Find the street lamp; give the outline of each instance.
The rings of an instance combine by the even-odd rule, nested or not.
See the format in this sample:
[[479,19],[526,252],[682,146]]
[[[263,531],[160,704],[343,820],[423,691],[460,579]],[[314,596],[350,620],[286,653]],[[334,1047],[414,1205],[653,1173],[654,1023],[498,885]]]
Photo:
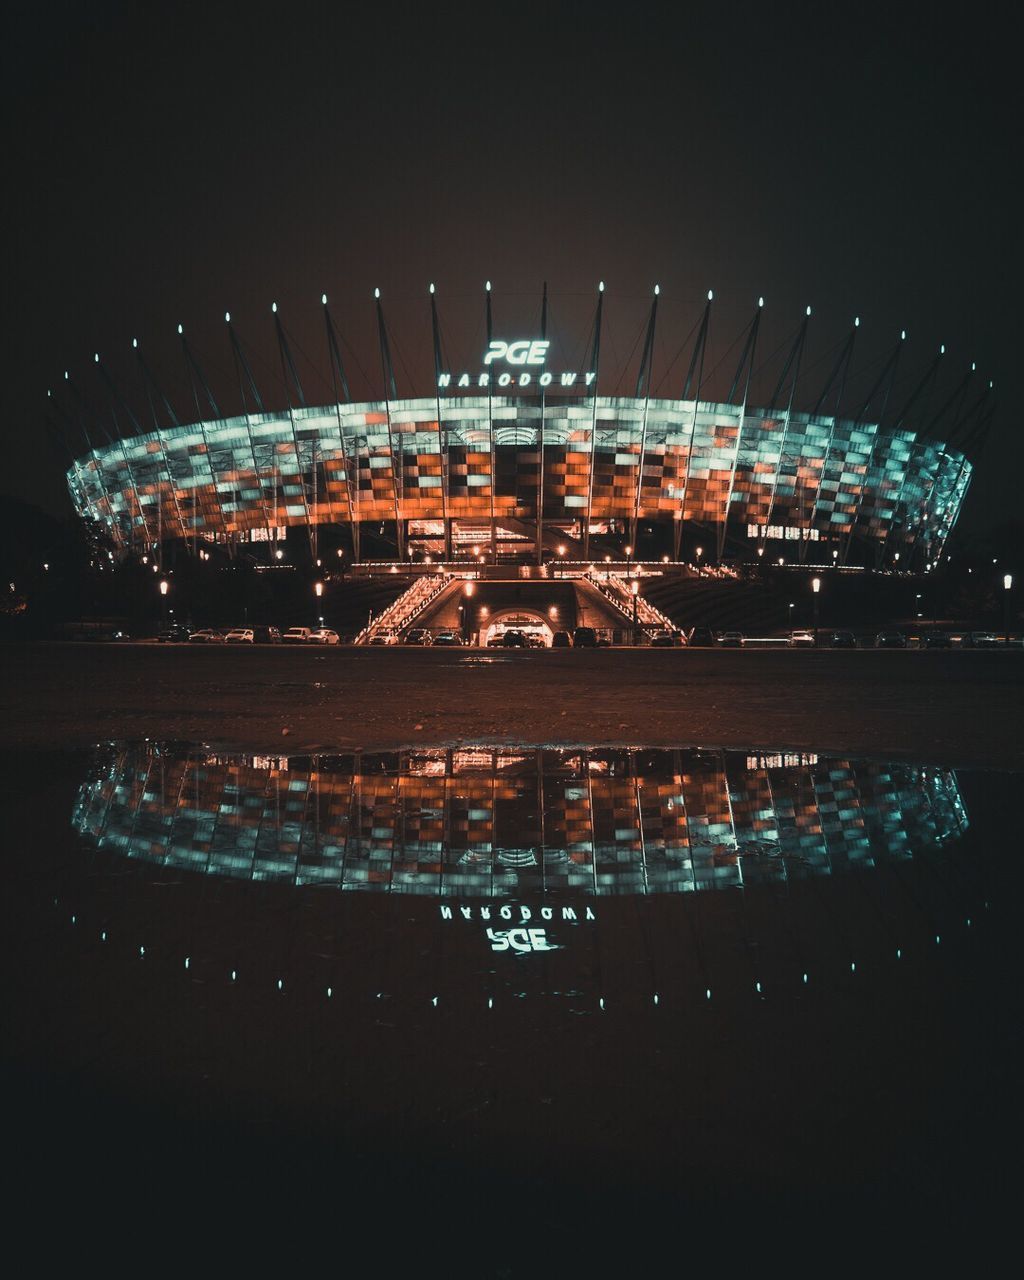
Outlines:
[[322,581],[317,581],[314,585],[314,592],[317,598],[323,597],[324,585]]
[[819,609],[819,597],[821,586],[821,579],[818,577],[814,577],[811,584],[812,588],[814,615],[814,646],[818,647]]
[[625,553],[625,563],[626,573],[628,577],[629,571],[630,559],[633,549],[632,545],[626,545],[624,549]]
[[1004,644],[1008,647],[1010,643],[1009,628],[1010,611],[1009,606],[1013,579],[1011,574],[1008,573],[1003,576],[1004,628]]
[[639,584],[638,580],[633,579],[631,583],[632,601],[632,643],[636,646],[638,631],[638,600]]
[[465,602],[457,608],[462,617],[462,643],[467,645],[470,638],[470,600],[476,589],[476,582],[462,582],[462,594],[466,596]]
[[701,559],[703,552],[703,547],[697,546],[695,550],[696,558],[698,567],[699,567]]
[[162,578],[159,583],[159,590],[161,598],[161,627],[166,630],[167,622],[166,599],[169,589],[169,583],[166,578]]

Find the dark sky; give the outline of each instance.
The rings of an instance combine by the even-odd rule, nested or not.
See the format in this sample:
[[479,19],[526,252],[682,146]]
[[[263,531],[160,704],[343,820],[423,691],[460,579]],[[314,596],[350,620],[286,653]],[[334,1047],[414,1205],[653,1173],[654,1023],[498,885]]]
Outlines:
[[937,7],[789,4],[693,6],[487,5],[143,5],[24,5],[4,40],[7,335],[4,393],[7,468],[0,489],[66,511],[61,466],[43,431],[47,387],[58,388],[65,367],[102,412],[93,351],[138,402],[130,342],[136,336],[183,417],[189,416],[176,325],[182,322],[227,412],[238,407],[222,313],[230,308],[269,405],[284,403],[269,305],[277,300],[312,403],[328,400],[320,295],[325,290],[349,352],[354,396],[381,394],[371,290],[380,286],[397,347],[399,394],[430,393],[428,283],[436,280],[452,366],[477,368],[483,345],[482,282],[492,279],[497,333],[527,337],[536,329],[542,281],[549,283],[556,368],[577,365],[588,336],[597,280],[608,282],[601,391],[626,390],[653,283],[662,288],[653,384],[662,395],[680,394],[686,341],[710,287],[716,291],[710,362],[726,385],[738,352],[732,346],[762,293],[767,303],[754,400],[766,398],[807,303],[813,305],[802,397],[812,402],[855,315],[862,317],[849,408],[905,326],[904,392],[945,341],[948,353],[933,408],[974,359],[1000,392],[997,424],[965,511],[964,527],[981,529],[1014,506],[1024,451],[1013,408],[1020,336],[1012,294],[1021,286],[1019,213],[1012,199],[1020,165],[1014,38],[997,8],[977,3],[946,18]]

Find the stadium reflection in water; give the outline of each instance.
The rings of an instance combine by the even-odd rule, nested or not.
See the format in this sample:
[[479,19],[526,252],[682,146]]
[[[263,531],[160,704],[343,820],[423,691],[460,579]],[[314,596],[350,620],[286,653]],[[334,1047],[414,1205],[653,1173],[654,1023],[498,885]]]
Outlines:
[[[228,754],[147,743],[101,747],[78,797],[73,825],[102,853],[185,874],[184,883],[246,881],[277,895],[295,893],[316,929],[345,932],[329,951],[340,968],[322,979],[325,990],[350,982],[354,971],[370,982],[380,923],[368,911],[330,909],[339,889],[351,909],[370,894],[383,906],[402,902],[403,946],[427,955],[440,945],[435,929],[452,924],[478,962],[489,953],[577,952],[581,973],[570,966],[532,994],[566,991],[604,1003],[595,954],[610,945],[625,956],[624,935],[646,949],[636,963],[662,972],[654,987],[683,985],[707,998],[725,971],[744,984],[735,953],[752,958],[753,985],[807,983],[810,967],[856,965],[845,953],[878,948],[902,956],[889,931],[906,935],[908,905],[917,931],[934,932],[933,917],[901,883],[899,865],[928,859],[965,833],[967,817],[955,775],[939,768],[781,753],[743,753],[712,750],[466,748],[300,757]],[[850,893],[826,903],[810,899],[798,887],[850,871],[888,869],[884,887],[889,928],[879,928],[877,903],[854,925],[836,922],[850,913]],[[631,903],[692,899],[695,891],[743,890],[742,922],[716,892],[697,918],[672,909],[658,922],[648,912],[639,928]],[[220,974],[255,962],[217,926],[207,937],[208,963]],[[258,921],[262,908],[235,894],[220,914],[234,922],[240,910]],[[417,964],[410,964],[399,985],[414,999],[426,998]],[[442,985],[465,983],[449,953]],[[727,963],[710,963],[709,953],[724,946],[734,953]],[[753,927],[750,916],[766,907],[773,920]],[[680,939],[689,935],[693,954],[683,958]],[[520,997],[526,993],[518,979],[505,975]],[[392,932],[397,912],[384,910]]]
[[457,1203],[460,1229],[493,1233],[495,1203],[553,1205],[541,1235],[604,1250],[614,1205],[632,1250],[641,1216],[678,1236],[679,1206],[694,1207],[694,1227],[767,1211],[790,1223],[795,1205],[857,1210],[962,1186],[964,1169],[976,1169],[1019,1076],[1009,1008],[1019,1002],[1018,777],[909,763],[755,751],[481,747],[298,757],[220,753],[201,746],[109,743],[87,754],[8,755],[7,971],[15,1097],[28,1097],[25,1148],[80,1152],[77,1183],[89,1184],[98,1158],[120,1179],[129,1168],[173,1170],[175,1192],[223,1150],[219,1185],[244,1187],[246,1211],[284,1170],[300,1169],[298,1222],[310,1187],[394,1232],[395,1205],[419,1215],[418,1246]]
[[927,855],[961,836],[968,820],[953,772],[937,768],[780,753],[756,754],[699,750],[474,748],[302,757],[221,754],[147,744],[102,747],[78,798],[74,825],[101,849],[161,865],[209,875],[448,899],[671,894],[789,881]]

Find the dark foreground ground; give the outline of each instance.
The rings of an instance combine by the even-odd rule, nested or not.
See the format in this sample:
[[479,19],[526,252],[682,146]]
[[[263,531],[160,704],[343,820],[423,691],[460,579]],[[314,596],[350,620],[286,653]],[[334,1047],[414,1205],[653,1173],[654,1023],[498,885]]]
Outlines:
[[43,644],[6,648],[0,678],[0,745],[73,747],[115,738],[195,741],[244,749],[294,753],[476,742],[495,743],[755,747],[919,758],[950,765],[1024,768],[1024,653],[1009,652],[604,650],[506,651],[367,648],[207,648],[148,644]]
[[[694,1267],[860,1275],[909,1262],[913,1274],[988,1271],[1015,1247],[1021,1132],[1019,772],[1024,654],[993,652],[458,651],[233,649],[68,644],[9,648],[0,655],[0,768],[6,781],[0,861],[0,959],[6,986],[0,1041],[9,1219],[27,1226],[39,1260],[197,1263],[327,1265],[360,1276],[648,1276]],[[479,918],[443,921],[433,899],[193,874],[94,848],[71,828],[80,786],[95,768],[92,743],[149,736],[280,754],[469,742],[688,744],[838,752],[955,765],[969,823],[961,839],[875,867],[729,892],[586,898],[597,914],[548,955],[495,954]]]

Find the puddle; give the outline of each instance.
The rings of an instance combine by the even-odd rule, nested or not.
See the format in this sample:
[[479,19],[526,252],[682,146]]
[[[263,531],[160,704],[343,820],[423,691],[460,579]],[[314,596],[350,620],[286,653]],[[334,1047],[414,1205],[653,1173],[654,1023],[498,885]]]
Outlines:
[[[742,1206],[761,1206],[777,1178],[801,1195],[842,1187],[903,1188],[929,1152],[929,1178],[954,1186],[954,1159],[978,1159],[985,1109],[1006,1102],[994,1080],[1016,1079],[1008,1005],[1015,992],[1017,777],[921,764],[764,751],[490,747],[295,756],[214,752],[200,745],[108,742],[91,752],[6,755],[5,939],[13,982],[6,1033],[25,1080],[73,1079],[86,1115],[112,1089],[160,1106],[202,1095],[214,1114],[246,1126],[257,1116],[297,1135],[311,1114],[331,1141],[363,1141],[401,1161],[415,1131],[421,1152],[461,1150],[484,1175],[527,1169],[554,1125],[561,1136],[559,1161],[519,1182],[560,1203],[574,1192],[573,1161],[602,1160],[608,1124],[624,1166],[602,1165],[609,1188],[698,1182],[707,1167],[737,1178],[771,1150],[770,1170]],[[74,1129],[79,1113],[52,1112],[53,1089],[32,1124]],[[941,1113],[961,1127],[936,1154],[930,1117]],[[597,1230],[600,1217],[585,1199],[575,1202],[579,1221]],[[484,1196],[467,1172],[462,1194],[482,1213]],[[157,1131],[157,1147],[177,1141],[171,1124]]]
[[969,820],[954,772],[939,767],[826,758],[814,755],[687,750],[521,750],[503,747],[306,756],[226,754],[146,743],[114,745],[98,750],[76,800],[72,826],[99,849],[193,873],[394,894],[500,898],[568,891],[596,896],[710,891],[842,873],[927,856],[962,837]]

